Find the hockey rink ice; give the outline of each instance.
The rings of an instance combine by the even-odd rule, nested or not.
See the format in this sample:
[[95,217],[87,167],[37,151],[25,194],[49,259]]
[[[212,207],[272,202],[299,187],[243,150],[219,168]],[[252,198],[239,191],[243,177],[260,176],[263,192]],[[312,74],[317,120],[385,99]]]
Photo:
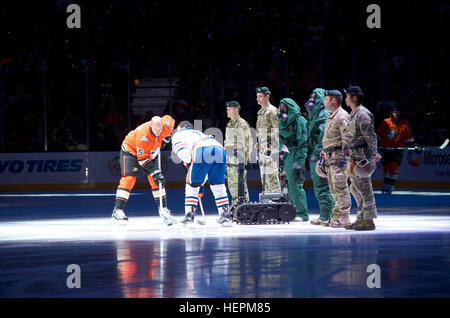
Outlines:
[[[126,211],[129,221],[125,224],[112,223],[110,219],[115,193],[110,191],[37,193],[0,193],[0,297],[67,297],[228,298],[355,297],[450,297],[450,192],[434,191],[398,191],[391,195],[383,195],[375,191],[378,213],[375,231],[359,232],[300,223],[261,225],[239,225],[234,223],[231,228],[220,227],[216,222],[217,216],[211,191],[206,190],[203,203],[206,210],[206,225],[193,224],[187,228],[179,224],[169,227],[161,223],[150,191],[138,190],[132,193]],[[183,215],[184,190],[168,190],[168,206],[180,221]],[[68,288],[67,281],[70,274],[67,269],[72,263],[80,267],[80,288]],[[367,267],[374,264],[380,267],[380,288],[369,288],[367,282],[370,272]],[[307,189],[310,219],[318,217],[318,206],[311,189]],[[351,220],[355,220],[356,206],[353,200]],[[251,199],[256,200],[258,192],[252,189]],[[202,220],[199,211],[196,218]]]

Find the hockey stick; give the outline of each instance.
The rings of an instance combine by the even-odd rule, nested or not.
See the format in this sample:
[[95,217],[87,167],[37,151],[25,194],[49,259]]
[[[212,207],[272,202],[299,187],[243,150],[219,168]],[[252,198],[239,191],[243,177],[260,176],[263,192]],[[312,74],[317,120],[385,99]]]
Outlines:
[[442,150],[447,147],[448,143],[449,145],[450,140],[447,138],[444,142],[439,148]]
[[423,147],[419,146],[413,147],[378,147],[378,149],[383,150],[399,150],[418,151],[422,152],[421,151],[430,149],[430,150],[438,148],[441,150],[444,150],[447,146],[449,144],[450,140],[448,137],[441,146],[437,147]]
[[436,148],[439,148],[441,150],[445,149],[449,142],[449,139],[446,139],[446,140],[441,146],[437,147],[438,146],[432,147],[419,147],[421,146],[415,147],[378,147],[379,150],[393,151],[397,150],[401,150],[414,151],[421,152],[424,150],[436,150]]
[[[160,201],[159,199],[160,211],[164,210],[163,209],[162,194],[162,183],[163,182],[159,181],[159,193]],[[158,166],[160,170],[161,171],[162,171],[161,168],[161,151],[158,155]]]
[[198,199],[198,200],[200,207],[203,218],[203,220],[198,220],[197,218],[196,222],[201,225],[206,225],[206,220],[203,206],[202,201],[200,196]]
[[[162,203],[163,198],[162,193],[162,183],[163,182],[159,181],[159,214],[169,220],[173,224],[167,224],[169,225],[175,224],[177,223],[175,218],[168,214],[163,207],[163,201]],[[160,153],[158,155],[158,166],[160,170],[161,171],[162,171],[161,160],[161,150]]]

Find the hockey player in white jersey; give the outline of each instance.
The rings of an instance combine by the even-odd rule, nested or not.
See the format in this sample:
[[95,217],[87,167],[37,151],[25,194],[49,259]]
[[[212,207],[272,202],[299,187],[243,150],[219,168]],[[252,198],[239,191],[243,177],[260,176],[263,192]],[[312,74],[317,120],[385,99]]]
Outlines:
[[209,181],[211,189],[214,195],[216,205],[219,215],[218,223],[224,226],[231,226],[231,217],[229,211],[229,203],[227,191],[225,184],[226,162],[226,154],[222,145],[214,139],[214,137],[193,129],[193,125],[187,121],[181,121],[172,135],[172,150],[183,162],[187,170],[185,193],[185,217],[181,223],[188,224],[193,222],[198,203],[198,196],[200,188],[206,181]]

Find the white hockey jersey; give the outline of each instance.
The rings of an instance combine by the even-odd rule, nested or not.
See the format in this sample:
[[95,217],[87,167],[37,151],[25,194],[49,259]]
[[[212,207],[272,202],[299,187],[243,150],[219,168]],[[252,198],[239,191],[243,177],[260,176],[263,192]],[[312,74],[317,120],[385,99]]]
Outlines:
[[199,131],[191,128],[186,128],[175,131],[172,136],[172,151],[186,164],[192,163],[192,155],[198,147],[202,147],[215,146],[223,147],[220,143],[216,141],[212,135],[206,135]]

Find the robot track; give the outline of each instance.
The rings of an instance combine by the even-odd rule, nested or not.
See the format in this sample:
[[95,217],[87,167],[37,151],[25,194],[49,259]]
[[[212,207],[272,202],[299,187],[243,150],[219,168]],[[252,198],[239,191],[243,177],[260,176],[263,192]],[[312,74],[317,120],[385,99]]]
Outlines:
[[236,210],[233,214],[233,218],[235,222],[242,224],[273,224],[288,223],[294,220],[296,214],[296,210],[294,206],[290,203],[285,202],[275,203],[264,203],[255,202],[251,203],[246,203],[238,206]]

